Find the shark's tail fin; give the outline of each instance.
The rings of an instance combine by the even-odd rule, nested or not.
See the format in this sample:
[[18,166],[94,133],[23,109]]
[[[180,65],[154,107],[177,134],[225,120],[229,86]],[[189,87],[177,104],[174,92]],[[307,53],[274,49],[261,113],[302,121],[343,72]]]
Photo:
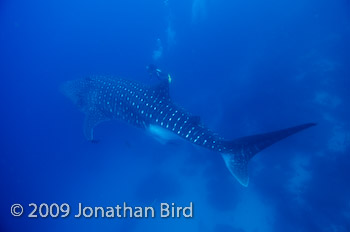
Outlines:
[[249,181],[248,168],[248,161],[256,154],[267,147],[287,137],[300,131],[310,127],[316,125],[315,123],[309,123],[281,130],[268,133],[244,137],[231,141],[225,142],[226,152],[221,154],[225,162],[232,175],[244,186],[248,186]]

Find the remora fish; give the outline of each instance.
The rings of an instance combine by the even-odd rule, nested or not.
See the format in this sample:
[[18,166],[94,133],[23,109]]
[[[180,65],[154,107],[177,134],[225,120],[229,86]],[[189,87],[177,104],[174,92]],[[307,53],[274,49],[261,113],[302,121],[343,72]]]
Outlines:
[[226,140],[218,136],[210,130],[201,124],[199,117],[192,115],[173,103],[169,95],[169,81],[165,79],[155,86],[148,86],[138,83],[120,78],[104,77],[90,77],[84,79],[69,81],[63,84],[62,89],[63,93],[73,101],[86,115],[84,127],[84,134],[88,140],[94,141],[93,134],[93,130],[99,123],[109,120],[120,119],[137,126],[148,130],[154,134],[162,138],[168,138],[175,135],[179,136],[192,143],[220,153],[225,161],[227,167],[233,176],[244,186],[248,186],[249,181],[248,170],[248,161],[257,153],[280,140],[300,131],[315,125],[314,123],[310,123],[268,133],[244,137],[233,140]]

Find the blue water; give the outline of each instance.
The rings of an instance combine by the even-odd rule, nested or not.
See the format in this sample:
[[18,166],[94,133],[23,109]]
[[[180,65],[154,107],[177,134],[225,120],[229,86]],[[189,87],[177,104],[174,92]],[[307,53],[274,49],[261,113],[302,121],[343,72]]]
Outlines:
[[[88,1],[1,0],[0,5],[0,96],[1,102],[0,231],[187,231],[240,232],[307,231],[341,232],[350,231],[350,113],[349,108],[350,66],[350,2],[345,0],[331,1],[324,0],[212,1],[208,0]],[[249,164],[250,182],[248,188],[243,187],[230,175],[220,155],[181,141],[163,145],[141,130],[118,121],[102,123],[94,132],[100,143],[93,144],[85,140],[82,129],[84,116],[59,90],[59,86],[65,81],[93,75],[113,75],[152,85],[145,67],[151,62],[172,75],[170,93],[174,102],[196,115],[200,115],[203,123],[225,137],[230,139],[274,130],[309,122],[317,122],[317,126],[286,139],[259,153]],[[125,203],[134,206],[153,206],[157,209],[162,201],[186,207],[192,201],[194,206],[194,218],[165,219],[160,217],[139,219],[101,218],[74,218],[79,201],[87,206],[112,206]],[[67,218],[27,218],[31,210],[30,203],[69,204],[73,210]],[[23,204],[24,212],[21,217],[11,216],[11,204]]]

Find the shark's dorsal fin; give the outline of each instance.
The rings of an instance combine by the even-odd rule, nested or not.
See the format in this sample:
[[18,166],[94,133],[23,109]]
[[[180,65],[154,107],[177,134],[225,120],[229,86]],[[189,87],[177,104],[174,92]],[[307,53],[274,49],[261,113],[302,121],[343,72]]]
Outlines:
[[153,87],[154,95],[158,98],[162,98],[166,99],[170,98],[169,91],[169,80],[167,79],[162,79],[160,83],[154,86]]
[[95,141],[93,135],[93,131],[94,127],[95,127],[102,122],[110,120],[106,117],[99,111],[95,108],[91,108],[86,112],[86,116],[84,124],[84,134],[87,139],[92,142]]

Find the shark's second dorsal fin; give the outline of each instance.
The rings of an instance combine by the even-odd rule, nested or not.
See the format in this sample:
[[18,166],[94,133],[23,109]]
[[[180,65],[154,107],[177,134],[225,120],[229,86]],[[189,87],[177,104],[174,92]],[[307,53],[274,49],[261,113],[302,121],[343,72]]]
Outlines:
[[189,119],[190,122],[194,124],[199,124],[200,122],[200,116],[191,116]]
[[153,91],[154,91],[154,95],[158,98],[162,98],[166,99],[170,98],[169,91],[169,80],[167,79],[162,79],[160,83],[152,87]]
[[94,108],[90,108],[86,113],[86,116],[84,124],[84,134],[86,138],[87,139],[92,142],[94,141],[93,131],[94,127],[95,127],[102,122],[109,120],[109,119],[104,116],[101,112]]

